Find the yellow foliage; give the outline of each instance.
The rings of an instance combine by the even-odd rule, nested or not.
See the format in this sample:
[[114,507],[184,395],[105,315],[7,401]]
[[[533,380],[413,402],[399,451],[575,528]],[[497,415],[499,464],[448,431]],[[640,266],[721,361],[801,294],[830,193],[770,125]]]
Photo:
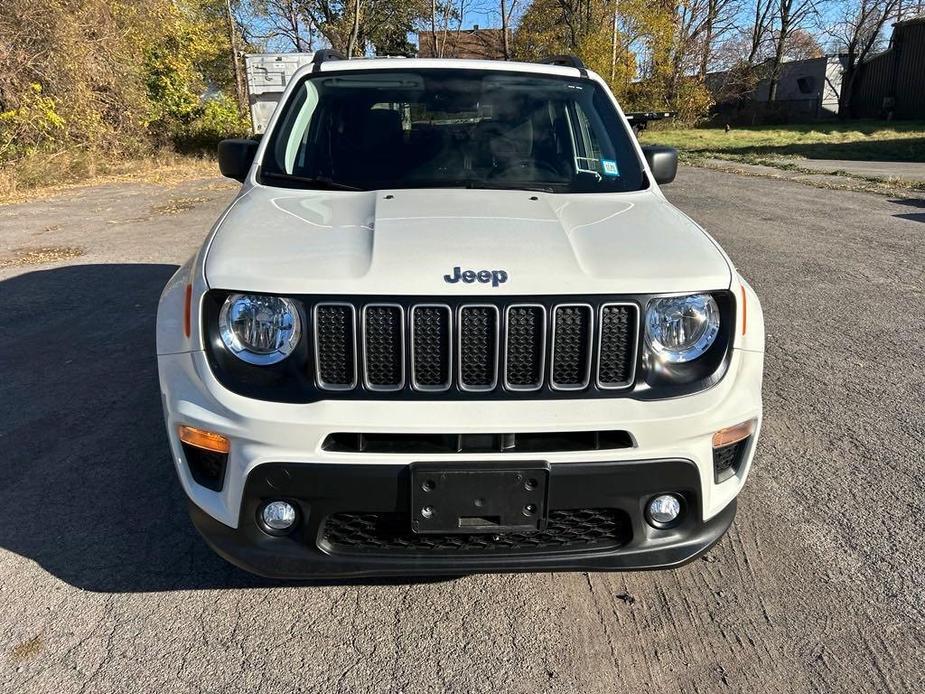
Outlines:
[[[515,36],[515,50],[519,58],[533,60],[552,54],[574,53],[590,68],[603,78],[626,110],[663,109],[677,111],[679,120],[693,122],[706,114],[711,104],[709,93],[700,81],[685,76],[679,56],[675,1],[662,0],[588,0],[569,2],[558,0],[534,0],[526,10]],[[640,65],[633,49],[642,45],[645,59]],[[617,9],[617,32],[614,38],[613,13]]]
[[206,110],[202,97],[208,88],[226,90],[233,82],[223,0],[214,0],[28,0],[4,0],[0,18],[0,161],[26,157],[37,152],[84,151],[145,153],[156,146],[187,137]]

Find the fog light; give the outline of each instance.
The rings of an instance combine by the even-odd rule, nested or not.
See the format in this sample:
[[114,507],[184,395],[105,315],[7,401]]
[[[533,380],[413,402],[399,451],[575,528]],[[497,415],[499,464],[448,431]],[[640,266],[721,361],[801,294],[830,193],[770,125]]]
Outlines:
[[681,509],[681,504],[679,499],[674,495],[666,494],[657,496],[650,501],[647,506],[647,514],[649,522],[656,527],[661,527],[672,524],[679,516]]
[[297,517],[297,512],[293,505],[287,502],[276,500],[268,503],[264,505],[260,512],[260,518],[265,530],[273,534],[281,534],[290,530],[295,524]]

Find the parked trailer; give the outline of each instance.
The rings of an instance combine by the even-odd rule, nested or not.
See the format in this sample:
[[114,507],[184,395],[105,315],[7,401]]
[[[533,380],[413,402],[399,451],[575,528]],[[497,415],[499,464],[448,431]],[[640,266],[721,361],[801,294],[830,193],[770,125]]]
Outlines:
[[290,79],[301,66],[311,63],[314,53],[287,53],[283,54],[250,54],[245,56],[249,101],[253,132],[257,134],[263,134],[276,107]]

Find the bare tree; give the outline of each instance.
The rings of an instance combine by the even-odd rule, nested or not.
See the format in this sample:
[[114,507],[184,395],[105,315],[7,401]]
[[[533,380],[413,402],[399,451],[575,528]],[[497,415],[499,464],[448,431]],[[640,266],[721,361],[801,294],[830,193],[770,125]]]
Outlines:
[[769,103],[776,100],[782,65],[784,61],[788,41],[793,33],[818,16],[823,0],[776,0],[775,10],[776,14],[777,32],[771,66],[768,99]]
[[736,28],[737,18],[742,9],[741,3],[737,0],[706,0],[703,6],[703,17],[699,31],[700,37],[700,62],[698,68],[698,76],[703,79],[710,67],[711,60],[714,54],[716,43]]
[[500,9],[502,28],[503,52],[505,60],[511,60],[510,29],[511,19],[518,0],[500,0]]
[[852,114],[852,98],[858,75],[860,66],[882,42],[882,30],[888,21],[899,16],[901,0],[840,0],[837,6],[838,14],[834,24],[827,24],[820,27],[822,33],[832,38],[834,48],[843,54],[843,70],[841,88],[839,96],[839,118],[849,118]]
[[754,66],[764,44],[768,38],[774,19],[773,10],[777,0],[755,0],[753,18],[750,26],[749,37],[749,50],[746,63],[749,67]]
[[242,34],[248,41],[276,44],[282,40],[282,48],[291,48],[298,52],[310,52],[314,49],[315,31],[311,16],[305,11],[304,3],[297,0],[253,0],[240,3],[244,19],[238,23]]

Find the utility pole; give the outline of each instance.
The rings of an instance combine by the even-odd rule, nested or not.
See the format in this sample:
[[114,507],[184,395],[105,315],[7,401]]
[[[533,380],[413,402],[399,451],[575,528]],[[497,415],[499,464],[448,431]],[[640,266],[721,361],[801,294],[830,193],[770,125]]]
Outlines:
[[238,54],[237,35],[234,18],[231,6],[231,0],[226,0],[226,12],[228,27],[231,58],[234,71],[236,97],[240,113],[246,112],[246,100],[245,87]]
[[432,43],[433,53],[432,57],[437,58],[438,56],[437,27],[436,21],[437,9],[436,0],[432,0],[431,7],[431,15]]

